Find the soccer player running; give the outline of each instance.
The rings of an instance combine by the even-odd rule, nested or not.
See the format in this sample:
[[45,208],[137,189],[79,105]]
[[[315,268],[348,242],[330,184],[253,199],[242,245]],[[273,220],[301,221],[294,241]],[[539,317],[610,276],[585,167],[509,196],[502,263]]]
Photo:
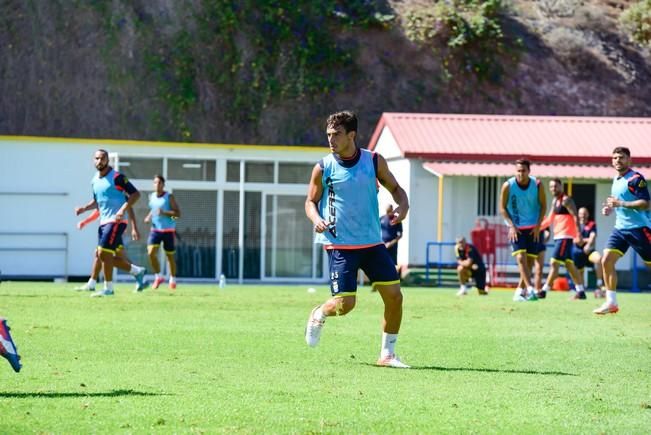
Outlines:
[[110,296],[114,294],[113,283],[113,270],[114,266],[129,273],[135,277],[137,284],[135,291],[142,291],[146,286],[144,280],[145,268],[133,264],[116,254],[117,247],[122,244],[122,235],[128,224],[124,218],[125,212],[140,198],[140,194],[124,175],[114,170],[109,164],[108,151],[99,148],[94,155],[94,163],[97,173],[92,180],[93,199],[85,205],[75,208],[77,216],[96,207],[100,213],[100,226],[98,230],[98,250],[104,275],[104,290],[93,293],[92,297]]
[[479,295],[488,295],[485,289],[486,277],[486,269],[481,255],[474,245],[467,242],[464,236],[457,236],[456,240],[455,251],[457,263],[457,270],[460,286],[457,296],[465,296],[468,292],[467,283],[470,277],[474,279]]
[[574,242],[582,243],[576,206],[572,198],[565,194],[562,181],[557,177],[549,181],[549,188],[553,198],[552,206],[549,215],[544,221],[550,221],[553,227],[554,251],[550,263],[550,269],[545,283],[538,297],[545,298],[559,272],[560,265],[564,264],[575,285],[576,292],[572,299],[581,300],[586,299],[583,283],[583,276],[579,274],[574,264],[572,257]]
[[546,198],[544,190],[540,185],[540,181],[530,175],[530,161],[525,159],[519,159],[515,161],[516,175],[510,178],[503,184],[500,195],[500,211],[508,228],[508,237],[513,249],[512,255],[516,258],[521,280],[526,287],[517,287],[513,299],[517,301],[536,300],[536,294],[531,282],[528,256],[536,257],[538,253],[537,244],[540,239],[541,224],[546,210]]
[[400,288],[400,281],[392,260],[381,238],[380,222],[377,195],[377,179],[390,193],[397,206],[391,223],[395,225],[405,219],[409,208],[406,192],[402,189],[389,169],[386,160],[378,154],[357,147],[355,142],[357,133],[357,116],[351,112],[345,111],[330,115],[327,120],[327,136],[331,153],[316,164],[312,172],[305,207],[306,214],[313,224],[316,234],[316,243],[324,244],[328,254],[332,297],[312,310],[308,319],[305,334],[307,344],[312,347],[318,344],[324,323],[328,317],[345,315],[355,308],[358,269],[362,269],[377,289],[384,303],[383,331],[380,356],[376,365],[398,368],[410,368],[395,355],[395,347],[401,323],[403,298]]
[[11,336],[9,327],[7,324],[6,319],[0,317],[0,355],[9,361],[9,363],[15,372],[19,372],[22,366],[20,361],[20,357],[18,354],[17,348]]
[[592,264],[596,277],[596,288],[594,292],[595,298],[601,298],[605,297],[605,293],[602,289],[603,285],[603,269],[601,265],[601,255],[595,249],[596,245],[597,227],[594,221],[589,219],[590,215],[587,208],[581,207],[578,211],[578,216],[581,238],[582,240],[573,247],[572,258],[577,269],[580,275],[583,276],[585,267]]
[[619,175],[614,178],[611,190],[611,194],[603,205],[602,214],[606,216],[610,215],[614,210],[616,215],[615,226],[607,242],[602,261],[603,271],[606,290],[606,302],[592,312],[599,315],[619,312],[619,308],[616,297],[617,281],[616,263],[626,252],[630,245],[642,258],[646,265],[651,268],[651,213],[649,209],[650,199],[649,192],[645,178],[638,172],[630,168],[631,162],[630,150],[625,147],[616,147],[612,153],[612,165]]
[[153,182],[154,190],[149,197],[149,205],[150,211],[144,220],[145,224],[151,222],[152,226],[148,239],[147,251],[152,269],[155,274],[155,278],[151,288],[157,289],[164,280],[160,273],[160,265],[158,259],[158,250],[160,245],[163,244],[165,253],[169,266],[169,288],[173,290],[176,289],[176,264],[174,256],[175,252],[175,247],[176,221],[181,215],[177,202],[172,194],[164,190],[165,180],[162,175],[155,175]]
[[[95,249],[91,273],[88,282],[81,286],[74,288],[78,291],[94,291],[101,272],[102,266],[98,251]],[[135,211],[131,208],[127,210],[129,223],[131,226],[131,237],[134,242],[140,239],[140,234],[137,225]],[[95,209],[89,216],[77,223],[77,228],[80,230],[92,222],[99,218],[99,210]],[[128,261],[124,247],[121,243],[116,249],[116,255],[121,257],[126,261]]]

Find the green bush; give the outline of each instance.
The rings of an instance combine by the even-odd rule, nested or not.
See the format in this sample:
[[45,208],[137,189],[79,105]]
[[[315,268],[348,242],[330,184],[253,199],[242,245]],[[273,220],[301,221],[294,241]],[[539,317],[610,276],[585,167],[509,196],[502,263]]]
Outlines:
[[651,47],[651,0],[643,0],[631,6],[620,15],[620,25],[631,41],[646,47]]
[[481,79],[499,80],[503,69],[498,57],[508,51],[508,44],[503,31],[503,18],[506,8],[504,0],[448,0],[446,1],[433,1],[415,7],[405,15],[404,25],[406,36],[412,41],[430,46],[435,50],[443,49],[446,72],[451,73],[454,66],[460,71],[471,72]]

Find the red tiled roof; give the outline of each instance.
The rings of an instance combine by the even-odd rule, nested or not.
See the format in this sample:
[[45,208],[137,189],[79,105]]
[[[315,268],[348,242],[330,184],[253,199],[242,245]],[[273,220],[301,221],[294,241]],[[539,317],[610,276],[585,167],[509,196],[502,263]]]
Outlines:
[[[475,176],[510,176],[515,175],[515,165],[511,162],[465,162],[453,161],[451,162],[427,162],[422,165],[426,170],[436,175]],[[601,165],[555,164],[531,164],[531,175],[535,176],[548,178],[555,177],[566,178],[570,177],[584,179],[612,179],[617,173],[611,166]],[[634,166],[633,169],[642,173],[643,175],[651,177],[651,166]]]
[[634,163],[651,164],[651,118],[579,117],[431,114],[399,113],[384,113],[380,119],[367,148],[374,149],[385,126],[389,128],[403,156],[427,159],[498,161],[513,161],[520,157],[528,157],[533,161],[594,163],[609,164],[612,149],[619,145],[630,148]]

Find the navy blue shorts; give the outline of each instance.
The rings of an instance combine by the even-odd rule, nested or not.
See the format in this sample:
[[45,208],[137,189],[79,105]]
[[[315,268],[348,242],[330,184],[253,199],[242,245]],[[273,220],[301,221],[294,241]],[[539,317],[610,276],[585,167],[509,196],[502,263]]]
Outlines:
[[622,255],[624,255],[630,246],[641,256],[644,262],[648,264],[651,263],[651,228],[647,227],[639,227],[641,228],[627,229],[614,229],[607,242],[605,250],[614,251]]
[[[533,249],[534,253],[530,253],[526,254],[530,257],[535,258],[542,252],[546,252],[546,247],[545,243],[539,240],[538,242],[534,242],[534,247]],[[542,241],[542,234],[540,238]]]
[[573,239],[556,239],[554,242],[554,250],[551,261],[553,262],[562,263],[573,262],[572,255],[573,248],[574,244]]
[[395,266],[384,243],[372,247],[357,249],[335,249],[327,250],[329,261],[331,288],[331,295],[337,297],[355,295],[357,287],[357,278],[360,267],[368,277],[373,285],[387,285],[396,284],[400,282]]
[[163,243],[165,252],[170,254],[175,252],[175,232],[173,231],[164,232],[158,231],[151,231],[148,238],[148,246],[159,246]]
[[575,245],[572,250],[572,258],[577,269],[583,269],[587,266],[590,266],[594,268],[594,264],[589,260],[589,256],[596,251],[592,250],[590,254],[586,254],[582,248]]
[[98,248],[103,251],[107,251],[115,254],[118,249],[123,245],[122,236],[127,226],[127,224],[123,222],[119,223],[111,222],[99,226],[98,231]]
[[517,241],[511,243],[513,251],[512,255],[514,256],[522,252],[526,252],[527,255],[537,256],[539,252],[538,243],[540,242],[535,242],[533,238],[533,229],[521,229],[520,228]]

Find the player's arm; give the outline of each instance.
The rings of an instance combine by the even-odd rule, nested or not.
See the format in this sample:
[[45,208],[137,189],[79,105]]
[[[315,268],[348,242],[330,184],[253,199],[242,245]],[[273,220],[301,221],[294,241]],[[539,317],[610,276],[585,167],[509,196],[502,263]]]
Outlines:
[[403,188],[398,183],[394,176],[389,169],[386,160],[381,155],[377,154],[377,178],[383,186],[392,196],[393,200],[397,205],[394,211],[394,218],[390,221],[391,225],[396,225],[406,218],[409,208],[409,203],[407,195]]
[[177,202],[172,194],[170,194],[169,197],[170,204],[171,210],[167,211],[165,211],[161,210],[161,214],[163,214],[169,217],[177,218],[181,218],[181,214],[180,209]]
[[540,237],[541,226],[546,214],[546,195],[545,190],[540,182],[540,180],[536,180],[538,189],[538,200],[540,209],[538,218],[536,226],[533,229],[533,238],[535,242],[539,241]]
[[118,221],[122,219],[126,211],[134,205],[140,198],[140,193],[131,182],[126,179],[121,173],[115,178],[115,185],[120,188],[126,193],[127,197],[127,201],[122,205],[118,211],[115,216]]
[[140,239],[140,234],[137,226],[137,222],[135,210],[133,208],[129,208],[127,211],[128,217],[128,221],[131,226],[131,234],[132,240],[136,241]]
[[587,240],[583,247],[584,252],[587,254],[593,250],[594,250],[596,243],[596,231],[592,230],[594,231],[591,231]]
[[569,212],[572,216],[574,220],[577,232],[577,236],[574,243],[581,243],[582,240],[580,226],[578,216],[578,212],[575,203],[572,198],[566,196],[563,200],[562,204]]
[[93,195],[93,199],[85,205],[76,207],[75,209],[75,213],[77,216],[85,212],[93,209],[97,209],[97,203],[95,198]]
[[629,181],[628,186],[629,191],[638,199],[632,201],[628,201],[610,196],[606,201],[607,207],[614,208],[620,207],[629,208],[640,210],[649,210],[650,198],[648,188],[646,181],[642,175],[638,175],[634,180]]
[[318,206],[323,193],[322,176],[322,167],[317,163],[313,168],[308,189],[307,197],[305,203],[305,211],[307,216],[314,225],[314,229],[317,233],[321,233],[327,230],[328,224],[319,213]]
[[500,193],[500,205],[499,210],[508,227],[508,238],[510,242],[517,241],[519,232],[512,220],[507,208],[508,203],[509,191],[509,183],[505,182],[502,186]]
[[77,223],[77,228],[81,230],[82,229],[87,225],[92,222],[98,219],[100,215],[99,211],[98,209],[94,209],[93,214],[92,212],[89,216]]

